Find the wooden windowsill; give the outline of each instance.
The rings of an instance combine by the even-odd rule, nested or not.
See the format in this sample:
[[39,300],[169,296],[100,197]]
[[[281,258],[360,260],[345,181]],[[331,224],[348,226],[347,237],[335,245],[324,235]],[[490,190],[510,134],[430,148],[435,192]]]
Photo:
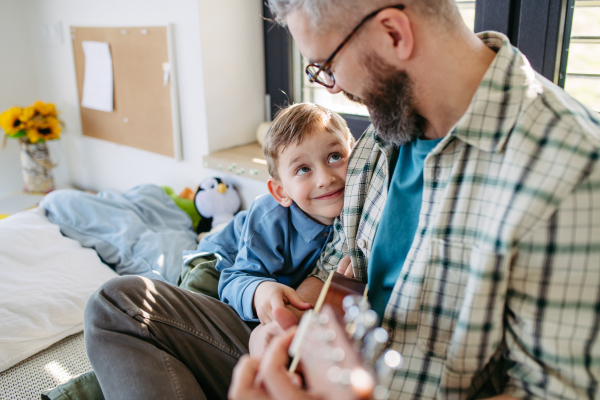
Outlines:
[[265,182],[271,177],[268,172],[265,158],[262,151],[262,147],[256,142],[249,144],[223,150],[203,156],[204,167],[211,169]]

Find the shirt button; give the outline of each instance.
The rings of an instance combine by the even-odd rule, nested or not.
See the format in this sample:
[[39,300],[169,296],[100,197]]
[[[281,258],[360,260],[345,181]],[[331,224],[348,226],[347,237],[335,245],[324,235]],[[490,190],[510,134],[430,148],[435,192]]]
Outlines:
[[357,242],[357,244],[360,249],[364,249],[366,245],[366,243],[364,239],[359,239]]

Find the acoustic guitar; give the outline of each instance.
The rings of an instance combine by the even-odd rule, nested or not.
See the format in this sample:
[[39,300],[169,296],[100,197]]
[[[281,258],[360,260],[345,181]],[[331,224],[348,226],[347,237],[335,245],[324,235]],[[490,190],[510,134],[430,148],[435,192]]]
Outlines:
[[384,400],[389,397],[389,389],[395,373],[401,366],[402,356],[394,350],[384,350],[388,340],[388,331],[378,326],[378,314],[371,309],[366,297],[367,293],[366,284],[333,271],[325,283],[314,308],[304,314],[288,352],[292,360],[289,371],[294,373],[301,359],[304,369],[321,372],[309,374],[315,382],[308,382],[311,388],[327,388],[326,392],[330,395],[332,390],[337,393],[336,398],[350,398]]

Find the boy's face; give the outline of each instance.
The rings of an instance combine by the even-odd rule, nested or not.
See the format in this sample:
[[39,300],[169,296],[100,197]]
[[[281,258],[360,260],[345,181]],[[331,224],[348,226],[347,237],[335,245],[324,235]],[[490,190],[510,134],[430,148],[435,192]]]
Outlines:
[[272,179],[269,183],[269,189],[277,201],[284,206],[289,206],[293,200],[310,218],[325,225],[331,225],[335,217],[339,216],[343,207],[345,182],[349,155],[351,150],[349,142],[340,132],[331,133],[322,128],[304,138],[300,144],[291,144],[279,155],[278,166],[279,182]]

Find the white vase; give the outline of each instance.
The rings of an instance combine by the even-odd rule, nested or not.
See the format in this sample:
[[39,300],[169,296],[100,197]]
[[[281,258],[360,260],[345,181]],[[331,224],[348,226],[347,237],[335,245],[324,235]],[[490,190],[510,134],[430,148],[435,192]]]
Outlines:
[[49,151],[46,142],[31,143],[27,140],[21,140],[21,148],[20,153],[22,176],[23,174],[23,191],[28,192],[48,193],[54,189],[54,181],[51,170],[55,166],[50,160]]

